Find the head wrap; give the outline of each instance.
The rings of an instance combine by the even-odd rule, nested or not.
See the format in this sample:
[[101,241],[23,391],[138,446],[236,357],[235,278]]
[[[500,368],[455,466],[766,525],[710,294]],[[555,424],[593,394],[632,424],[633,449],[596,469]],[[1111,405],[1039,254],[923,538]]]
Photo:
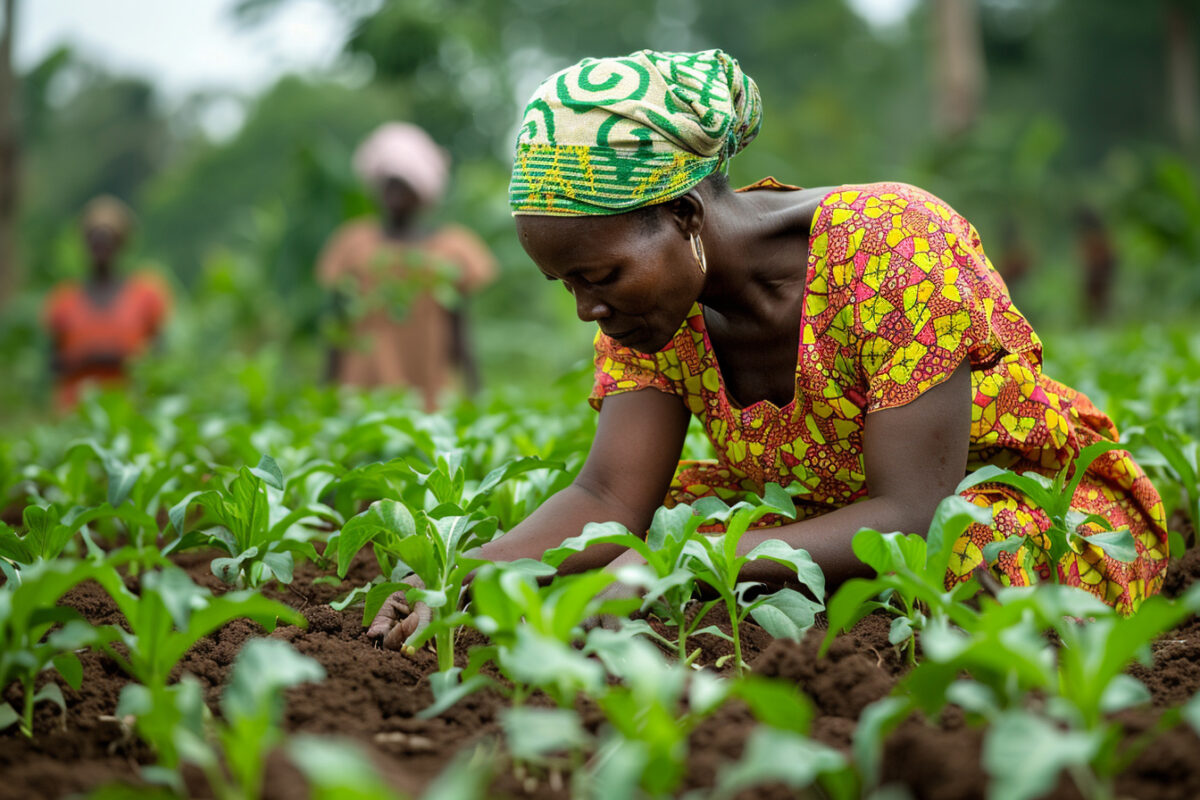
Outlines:
[[694,53],[668,53],[643,50],[621,58],[587,59],[547,78],[534,93],[525,110],[518,136],[510,189],[512,213],[569,216],[620,213],[678,197],[718,169],[755,137],[762,121],[759,90],[734,59],[718,49]]
[[389,178],[401,178],[411,186],[424,205],[433,205],[441,198],[446,186],[449,167],[449,156],[423,129],[408,123],[393,122],[384,124],[371,133],[355,152],[353,159],[354,168],[364,182],[378,187]]
[[106,228],[112,231],[123,241],[128,237],[132,230],[134,221],[133,213],[126,204],[114,196],[105,194],[95,197],[86,204],[82,213],[81,221],[84,231],[92,230],[98,228]]

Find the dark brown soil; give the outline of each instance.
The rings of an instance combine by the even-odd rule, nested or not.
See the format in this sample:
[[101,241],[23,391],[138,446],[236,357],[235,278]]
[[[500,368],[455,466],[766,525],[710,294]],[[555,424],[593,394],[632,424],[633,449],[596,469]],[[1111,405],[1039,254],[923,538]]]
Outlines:
[[[309,623],[307,631],[285,625],[269,635],[286,640],[324,665],[329,677],[322,683],[289,690],[285,722],[287,730],[346,736],[362,744],[387,782],[403,793],[417,795],[458,752],[498,737],[503,697],[491,690],[475,694],[436,719],[422,720],[416,714],[433,701],[427,678],[436,668],[435,655],[425,650],[408,657],[376,648],[364,635],[360,610],[334,611],[327,602],[371,577],[373,564],[361,555],[342,584],[315,581],[326,573],[315,565],[300,565],[293,586],[268,593],[302,611]],[[83,654],[84,682],[79,692],[62,685],[69,706],[64,717],[48,703],[36,709],[36,738],[27,741],[13,728],[0,735],[0,800],[63,797],[115,781],[137,782],[138,766],[152,761],[150,750],[111,719],[125,676],[104,654]],[[813,630],[803,642],[773,640],[751,622],[743,632],[744,656],[758,674],[794,681],[811,699],[816,710],[811,733],[817,740],[848,753],[858,717],[866,706],[888,694],[906,669],[904,660],[887,641],[888,619],[876,615],[866,617],[851,633],[837,637],[823,658],[817,656],[824,630]],[[985,797],[986,778],[979,763],[983,736],[952,707],[937,721],[909,718],[886,741],[882,773],[885,781],[903,784],[914,798],[957,800]],[[1152,690],[1153,707],[1122,715],[1130,740],[1153,725],[1163,709],[1180,704],[1200,689],[1200,620],[1193,618],[1155,643],[1153,667],[1133,666],[1130,671]],[[1200,739],[1184,725],[1159,738],[1116,783],[1119,796],[1168,800],[1200,797]],[[692,732],[686,789],[710,786],[720,766],[740,757],[747,732],[755,724],[747,708],[731,702]],[[214,710],[236,653],[249,638],[264,634],[254,623],[239,620],[204,639],[186,655],[179,668],[199,678]],[[570,792],[550,776],[515,776],[504,771],[492,784],[492,796],[566,798]],[[114,604],[97,585],[82,585],[65,599],[94,623],[121,623]],[[307,796],[300,775],[281,757],[269,763],[264,797],[294,798]],[[1200,549],[1172,565],[1165,591],[1176,597],[1200,576]],[[175,559],[197,581],[220,593],[225,587],[208,571],[211,554],[187,553]],[[730,644],[708,634],[693,642],[704,647],[699,662],[710,666],[732,650]],[[210,796],[199,774],[186,774],[190,795]],[[594,707],[580,706],[586,724],[598,728],[602,717]],[[1051,797],[1078,797],[1065,778]],[[768,787],[754,797],[793,797],[779,787]],[[480,639],[467,635],[457,644],[460,657]],[[2,697],[20,707],[19,693],[14,685]]]

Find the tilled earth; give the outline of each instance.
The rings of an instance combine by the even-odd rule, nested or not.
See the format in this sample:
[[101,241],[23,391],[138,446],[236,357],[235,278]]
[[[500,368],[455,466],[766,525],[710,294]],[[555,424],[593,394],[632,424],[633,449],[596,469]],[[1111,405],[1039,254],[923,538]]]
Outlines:
[[[342,585],[314,581],[323,574],[310,564],[299,567],[292,587],[271,594],[301,611],[310,622],[306,630],[284,625],[269,635],[284,639],[326,667],[326,681],[289,690],[285,722],[287,730],[350,737],[366,748],[383,777],[400,792],[416,796],[462,750],[499,737],[503,697],[491,690],[475,694],[437,718],[425,720],[416,715],[433,701],[427,678],[437,668],[433,653],[424,650],[408,656],[378,649],[364,636],[360,610],[334,611],[327,602],[369,579],[375,566],[360,554]],[[62,685],[69,706],[64,719],[50,703],[38,706],[35,739],[28,741],[14,727],[0,736],[0,800],[65,797],[113,782],[137,782],[138,766],[152,761],[151,751],[112,719],[119,692],[128,679],[105,654],[84,654],[84,683],[79,692]],[[817,655],[824,631],[814,630],[801,642],[774,640],[750,622],[743,632],[744,656],[758,674],[794,681],[814,702],[812,737],[847,752],[859,717],[866,706],[889,693],[906,670],[904,661],[887,641],[888,619],[874,614],[837,639],[823,658]],[[905,785],[915,799],[966,800],[985,796],[986,778],[980,766],[982,734],[952,708],[935,721],[910,718],[886,740],[883,779]],[[1152,690],[1153,705],[1121,716],[1130,738],[1150,728],[1164,709],[1181,704],[1200,689],[1200,619],[1192,618],[1154,644],[1154,665],[1129,670]],[[1119,797],[1191,800],[1200,796],[1200,739],[1184,725],[1157,739],[1116,783]],[[693,733],[685,789],[711,785],[720,766],[740,757],[746,735],[755,723],[746,708],[735,702],[727,704]],[[238,649],[250,638],[264,634],[252,621],[236,621],[203,640],[187,654],[178,668],[198,677],[214,710]],[[490,790],[496,797],[568,797],[560,781],[501,773]],[[85,583],[64,600],[96,624],[122,622],[114,604],[98,586]],[[301,776],[281,757],[270,762],[264,789],[266,798],[294,798],[307,796]],[[1172,565],[1164,592],[1175,597],[1187,589],[1200,573],[1200,549]],[[212,554],[188,553],[176,560],[198,582],[220,593],[225,587],[208,571]],[[704,647],[700,663],[712,664],[732,648],[716,637],[705,635],[695,641]],[[210,796],[199,773],[185,775],[191,795]],[[1050,797],[1079,797],[1073,786],[1064,778]],[[593,709],[580,706],[585,723],[598,728],[602,717]],[[754,797],[790,797],[781,787],[767,787]],[[13,685],[3,697],[19,707],[19,693]],[[459,641],[460,656],[477,640],[468,635]]]

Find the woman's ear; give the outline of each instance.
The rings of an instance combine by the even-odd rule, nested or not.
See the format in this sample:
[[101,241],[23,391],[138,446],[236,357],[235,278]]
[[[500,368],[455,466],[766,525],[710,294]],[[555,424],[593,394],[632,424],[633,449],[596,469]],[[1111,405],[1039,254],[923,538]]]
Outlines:
[[697,188],[693,188],[684,194],[676,198],[668,203],[668,211],[672,222],[685,238],[700,234],[703,229],[706,209],[705,202]]

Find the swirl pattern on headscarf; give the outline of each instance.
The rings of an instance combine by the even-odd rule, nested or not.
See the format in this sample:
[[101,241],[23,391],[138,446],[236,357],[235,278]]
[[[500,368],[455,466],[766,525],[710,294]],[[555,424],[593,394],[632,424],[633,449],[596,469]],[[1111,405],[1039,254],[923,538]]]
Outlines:
[[513,213],[563,216],[616,214],[668,200],[681,195],[718,169],[755,137],[761,124],[761,103],[757,87],[732,58],[718,49],[692,53],[668,53],[645,50],[624,57],[584,60],[544,80],[526,106],[518,136],[509,196]]

